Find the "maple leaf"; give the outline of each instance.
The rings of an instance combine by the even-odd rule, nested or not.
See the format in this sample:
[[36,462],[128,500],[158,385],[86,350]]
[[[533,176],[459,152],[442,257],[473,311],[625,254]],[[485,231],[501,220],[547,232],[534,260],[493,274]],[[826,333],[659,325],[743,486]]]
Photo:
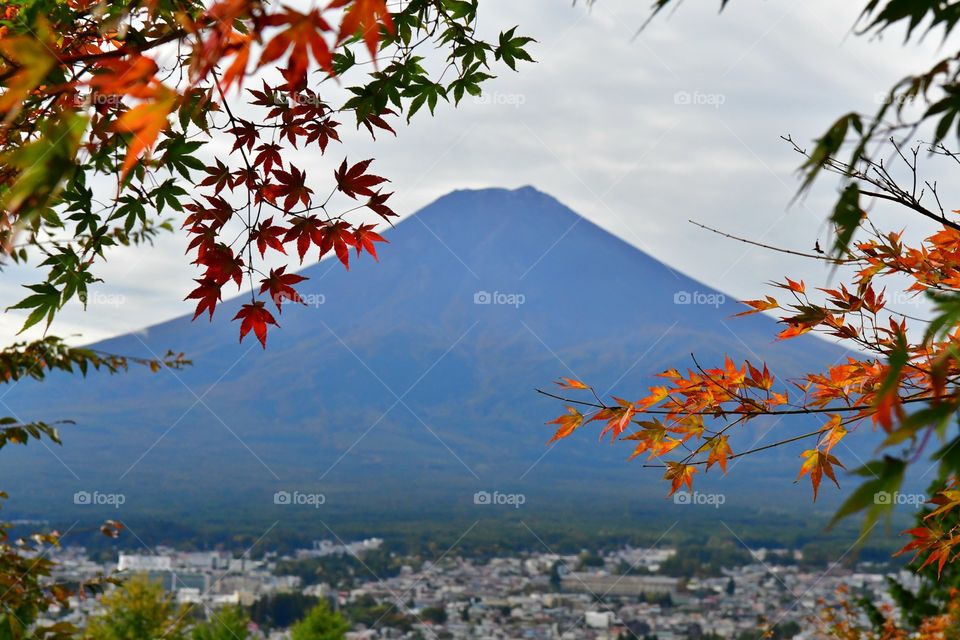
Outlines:
[[597,420],[606,419],[608,422],[600,434],[600,439],[609,432],[611,435],[611,440],[617,438],[628,426],[636,413],[636,407],[632,402],[613,396],[613,399],[620,405],[616,407],[609,407],[596,413],[590,421]]
[[742,301],[742,303],[751,307],[751,310],[746,311],[735,314],[734,317],[738,317],[745,316],[779,307],[779,304],[777,300],[771,296],[766,296],[766,300],[748,300]]
[[718,464],[725,475],[727,471],[727,463],[728,459],[732,453],[732,451],[728,443],[728,436],[722,435],[711,439],[707,445],[710,452],[708,456],[706,466],[708,471],[713,464]]
[[337,40],[340,43],[359,32],[362,36],[372,58],[376,59],[376,54],[380,36],[380,29],[381,23],[390,33],[394,33],[394,27],[390,13],[387,8],[386,0],[334,0],[330,5],[331,9],[350,5],[342,19]]
[[162,85],[158,85],[154,98],[136,106],[123,113],[114,124],[114,128],[118,131],[132,134],[121,170],[121,178],[125,177],[144,153],[152,149],[160,132],[168,126],[167,118],[176,103],[176,94]]
[[582,382],[578,380],[566,377],[562,377],[554,383],[563,388],[572,389],[579,389],[584,390],[592,388]]
[[268,277],[261,280],[260,294],[270,291],[270,297],[273,301],[279,313],[283,313],[281,305],[284,299],[304,304],[303,300],[292,286],[309,278],[295,274],[285,274],[286,265],[276,269],[271,269]]
[[649,453],[648,460],[660,457],[671,451],[681,444],[681,440],[669,436],[666,427],[660,420],[640,421],[641,429],[625,437],[624,440],[639,441],[629,458],[631,460],[644,453]]
[[323,36],[323,32],[331,31],[331,27],[321,15],[318,9],[314,9],[307,13],[301,13],[285,6],[283,12],[268,16],[264,22],[271,26],[287,26],[266,44],[258,63],[261,67],[280,58],[289,50],[288,67],[290,75],[298,81],[305,80],[309,61],[308,52],[322,69],[332,74],[333,70],[332,54],[326,41]]
[[194,321],[205,311],[209,311],[209,319],[212,320],[216,305],[221,299],[222,292],[221,291],[222,285],[212,278],[194,279],[200,285],[190,293],[185,299],[198,299],[199,301],[193,317]]
[[821,443],[822,450],[827,454],[846,436],[848,432],[842,424],[840,415],[834,413],[831,417],[829,422],[824,425],[821,431],[825,434]]
[[385,239],[373,230],[376,225],[368,224],[358,226],[354,233],[356,241],[356,248],[357,256],[361,255],[361,250],[365,250],[369,254],[377,261],[379,261],[376,251],[375,242],[379,242],[388,243],[389,241]]
[[671,488],[667,497],[672,496],[677,490],[686,485],[688,490],[692,491],[692,482],[693,476],[697,471],[696,467],[678,462],[666,462],[667,468],[663,478],[671,481]]
[[380,216],[385,220],[389,220],[390,217],[395,217],[398,215],[388,206],[384,203],[394,194],[392,192],[386,193],[377,192],[377,193],[370,197],[366,205],[369,208]]
[[583,424],[584,417],[575,407],[566,406],[568,414],[562,415],[555,419],[545,424],[557,424],[559,427],[552,438],[546,443],[549,444],[566,437],[571,434]]
[[285,249],[280,237],[281,233],[285,233],[288,230],[283,227],[273,224],[273,218],[270,217],[260,223],[256,229],[250,233],[250,241],[255,242],[258,249],[263,257],[267,248],[270,247],[286,255]]
[[396,112],[390,109],[385,109],[379,114],[369,114],[358,120],[357,129],[361,124],[366,127],[374,140],[376,139],[374,129],[374,127],[388,131],[396,136],[396,132],[382,116],[389,115],[397,116]]
[[819,487],[823,476],[826,475],[839,489],[839,484],[837,480],[833,468],[833,464],[841,468],[845,468],[834,456],[818,449],[811,449],[800,454],[805,460],[797,477],[797,481],[804,476],[809,474],[813,487],[814,501],[816,501]]
[[280,184],[276,185],[271,185],[265,188],[264,194],[267,199],[275,204],[277,198],[283,197],[283,210],[290,211],[300,201],[305,207],[310,205],[310,197],[313,191],[305,185],[306,173],[291,165],[289,172],[281,170],[275,170],[274,175]]
[[270,312],[266,309],[263,301],[255,301],[255,302],[242,305],[241,309],[237,313],[233,320],[241,319],[240,342],[252,330],[264,349],[266,344],[267,325],[279,326]]
[[242,282],[244,261],[240,256],[236,256],[228,246],[221,244],[216,244],[197,258],[193,263],[202,265],[206,267],[205,277],[221,285],[230,280],[234,281],[239,288]]
[[228,185],[231,189],[236,185],[232,179],[229,167],[222,163],[219,159],[215,158],[216,166],[212,167],[208,166],[203,169],[209,175],[200,182],[197,186],[214,186],[214,194],[218,194]]
[[317,142],[321,148],[321,152],[325,152],[327,146],[330,139],[340,142],[340,138],[336,128],[340,123],[329,118],[323,118],[325,119],[309,122],[305,125],[306,139],[306,144]]
[[246,146],[248,151],[252,150],[258,139],[260,134],[256,125],[252,121],[240,119],[238,125],[226,131],[235,136],[235,142],[231,150],[234,151]]
[[254,159],[254,166],[263,166],[263,171],[266,173],[270,172],[272,167],[283,167],[281,155],[282,147],[274,143],[264,143],[255,148],[259,152]]
[[304,217],[298,217],[294,223],[286,232],[283,240],[285,243],[296,239],[297,243],[297,249],[301,264],[311,242],[321,246],[324,233],[324,228],[325,224],[315,216],[310,216]]
[[343,221],[338,222],[326,225],[323,229],[323,236],[320,245],[320,259],[333,248],[337,257],[346,268],[349,269],[349,247],[358,247],[357,239],[348,222]]
[[348,163],[345,158],[339,169],[334,172],[337,183],[337,188],[346,195],[355,199],[360,195],[371,197],[376,194],[371,187],[389,181],[385,178],[365,173],[373,159],[362,161],[348,168]]

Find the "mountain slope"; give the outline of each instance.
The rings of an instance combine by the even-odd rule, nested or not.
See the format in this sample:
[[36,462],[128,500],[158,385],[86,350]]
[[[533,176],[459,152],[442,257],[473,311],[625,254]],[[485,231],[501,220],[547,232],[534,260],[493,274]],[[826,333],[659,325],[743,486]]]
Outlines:
[[[729,356],[768,361],[779,379],[828,365],[844,355],[840,350],[811,336],[775,344],[776,323],[761,315],[731,320],[739,304],[676,272],[582,218],[552,198],[529,187],[517,190],[454,191],[390,230],[379,264],[364,258],[345,271],[329,260],[305,269],[304,293],[316,305],[285,310],[264,351],[251,339],[237,345],[235,324],[228,322],[241,302],[226,301],[212,325],[182,317],[96,346],[124,354],[158,354],[170,349],[186,352],[196,365],[177,374],[137,372],[115,377],[95,375],[85,382],[61,375],[42,385],[23,382],[3,399],[23,419],[72,417],[79,425],[65,429],[63,448],[33,447],[7,456],[0,480],[15,496],[26,491],[32,499],[14,509],[44,514],[73,512],[75,491],[125,494],[124,512],[177,513],[199,509],[241,517],[235,509],[270,511],[275,491],[323,492],[328,512],[386,503],[393,509],[464,508],[478,490],[525,493],[528,509],[581,500],[588,504],[640,502],[665,493],[659,472],[626,462],[627,446],[598,445],[589,433],[546,448],[551,429],[542,425],[563,407],[533,392],[560,376],[577,376],[619,395],[638,398],[652,381],[651,375],[670,366],[689,366],[691,352],[704,364]],[[796,448],[744,461],[727,480],[711,472],[712,487],[727,487],[752,505],[771,496],[809,501],[809,487],[791,485],[797,469]],[[809,421],[756,422],[746,439],[763,443],[810,430]]]

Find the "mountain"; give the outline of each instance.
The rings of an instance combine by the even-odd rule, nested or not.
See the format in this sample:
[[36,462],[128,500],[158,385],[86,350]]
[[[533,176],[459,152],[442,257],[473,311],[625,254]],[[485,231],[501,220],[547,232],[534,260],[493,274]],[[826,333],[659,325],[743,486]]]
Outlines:
[[[303,270],[308,307],[286,309],[263,351],[252,337],[238,345],[236,323],[228,322],[242,302],[226,301],[211,324],[182,317],[95,345],[110,352],[146,355],[183,350],[195,365],[179,373],[134,371],[124,375],[56,376],[41,385],[26,381],[12,387],[3,400],[22,419],[73,418],[78,424],[63,430],[63,447],[36,445],[6,453],[0,484],[14,496],[9,508],[18,515],[90,513],[91,506],[74,503],[75,492],[123,493],[123,504],[94,507],[99,515],[142,513],[241,519],[252,513],[283,513],[273,500],[276,492],[324,495],[323,513],[375,511],[412,514],[472,509],[475,491],[524,494],[524,509],[547,509],[557,505],[649,505],[668,509],[660,471],[626,461],[628,446],[597,444],[593,427],[551,447],[545,445],[553,430],[543,424],[564,410],[560,403],[534,393],[562,375],[582,378],[619,396],[640,397],[663,368],[691,366],[691,352],[703,363],[717,363],[724,355],[768,362],[779,380],[838,361],[843,351],[813,336],[777,344],[775,321],[762,315],[731,319],[742,307],[729,297],[675,271],[581,217],[549,196],[529,188],[453,191],[389,230],[379,264],[365,257],[346,270],[329,260]],[[729,478],[712,471],[700,489],[727,492],[728,501],[774,508],[811,502],[808,483],[794,485],[800,445],[736,462]],[[758,445],[811,430],[809,419],[756,421],[739,442]]]

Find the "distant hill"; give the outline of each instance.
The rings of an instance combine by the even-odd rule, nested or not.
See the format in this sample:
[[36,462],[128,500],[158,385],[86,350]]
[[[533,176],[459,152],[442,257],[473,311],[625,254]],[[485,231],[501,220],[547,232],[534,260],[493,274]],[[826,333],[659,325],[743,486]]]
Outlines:
[[[23,419],[74,418],[78,426],[63,429],[64,447],[36,446],[5,452],[0,482],[14,497],[8,508],[13,514],[67,517],[71,513],[188,515],[224,520],[288,513],[292,507],[273,504],[275,491],[324,493],[323,513],[471,513],[473,498],[475,491],[525,494],[523,509],[629,507],[684,509],[662,500],[666,488],[657,470],[626,462],[628,446],[598,445],[592,428],[551,448],[544,445],[553,431],[543,423],[562,412],[562,406],[533,392],[560,376],[577,376],[629,398],[644,394],[653,374],[671,366],[687,366],[692,352],[705,364],[724,356],[768,361],[779,379],[836,361],[844,352],[813,336],[776,344],[776,322],[762,315],[730,319],[741,307],[733,300],[677,272],[589,222],[549,196],[530,188],[453,191],[388,231],[379,265],[364,256],[347,271],[328,261],[304,269],[306,292],[315,306],[286,309],[263,352],[253,339],[237,344],[237,325],[229,321],[240,301],[225,301],[212,324],[183,317],[96,345],[112,352],[139,354],[185,351],[196,365],[177,374],[137,372],[113,377],[94,375],[87,382],[61,375],[41,385],[22,381],[3,400]],[[741,505],[792,509],[811,503],[808,483],[795,485],[798,447],[738,462],[727,480],[712,471],[702,489],[729,491],[728,500]],[[760,444],[810,430],[810,420],[756,421],[748,437]],[[74,504],[77,491],[125,494],[121,509]]]

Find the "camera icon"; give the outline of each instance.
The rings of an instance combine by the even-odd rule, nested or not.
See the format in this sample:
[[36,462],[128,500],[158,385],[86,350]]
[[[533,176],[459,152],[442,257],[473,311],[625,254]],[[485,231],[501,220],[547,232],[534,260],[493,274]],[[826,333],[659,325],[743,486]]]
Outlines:
[[474,304],[481,305],[489,305],[492,301],[492,297],[490,293],[486,291],[476,291],[473,296]]
[[284,491],[276,491],[273,497],[274,504],[281,505],[287,505],[291,504],[292,500],[290,492]]
[[692,100],[691,94],[686,91],[679,91],[674,94],[674,103],[678,105],[690,105]]
[[92,502],[92,496],[90,492],[86,491],[78,491],[74,493],[73,500],[74,504],[81,505],[90,505]]
[[674,304],[689,305],[692,301],[692,297],[690,293],[686,291],[679,291],[674,293],[673,300]]
[[676,504],[686,505],[691,504],[692,500],[692,494],[688,492],[678,492],[673,495],[673,502]]
[[880,505],[889,505],[893,503],[893,494],[885,491],[881,491],[874,494],[874,500],[875,504]]
[[487,505],[492,503],[492,497],[490,493],[486,491],[479,491],[474,494],[473,500],[475,505]]

